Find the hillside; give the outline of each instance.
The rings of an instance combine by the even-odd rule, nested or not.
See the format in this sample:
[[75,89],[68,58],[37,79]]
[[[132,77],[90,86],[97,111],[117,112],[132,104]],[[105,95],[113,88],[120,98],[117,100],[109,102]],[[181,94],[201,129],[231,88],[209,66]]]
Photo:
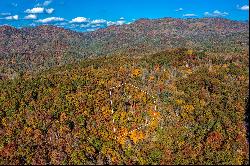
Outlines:
[[246,23],[219,18],[187,19],[162,18],[153,20],[147,19],[140,19],[128,25],[116,26],[112,26],[92,32],[79,33],[61,28],[45,25],[32,28],[25,28],[17,29],[7,26],[0,26],[0,75],[2,78],[7,77],[11,78],[21,71],[33,71],[51,67],[75,62],[88,57],[125,54],[129,55],[150,54],[172,48],[183,48],[183,47],[213,52],[240,52],[248,49],[249,42],[248,38],[249,36],[248,23]]
[[[148,55],[127,56],[123,55],[104,56],[84,60],[79,63],[74,63],[57,67],[53,67],[36,75],[25,73],[12,80],[0,80],[0,165],[13,164],[110,164],[114,165],[121,164],[153,164],[177,165],[181,164],[214,165],[234,165],[249,164],[249,145],[247,141],[247,134],[245,124],[245,109],[247,105],[249,84],[249,53],[216,53],[202,52],[191,49],[172,49]],[[84,35],[97,35],[106,29]],[[134,25],[149,23],[141,20]],[[69,35],[73,34],[69,31],[65,31]],[[122,82],[127,84],[122,86]]]

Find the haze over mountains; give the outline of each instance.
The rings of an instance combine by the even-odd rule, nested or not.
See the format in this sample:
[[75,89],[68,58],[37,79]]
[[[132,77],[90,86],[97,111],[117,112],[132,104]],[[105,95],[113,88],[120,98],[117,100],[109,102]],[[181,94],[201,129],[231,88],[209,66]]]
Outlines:
[[186,19],[163,18],[154,20],[146,19],[141,19],[129,25],[113,26],[104,29],[100,29],[92,32],[76,32],[53,26],[44,25],[33,28],[24,28],[18,29],[8,26],[0,26],[0,59],[1,73],[14,73],[20,71],[34,70],[73,62],[81,60],[87,57],[99,56],[103,55],[124,54],[128,55],[149,54],[168,49],[184,47],[206,51],[207,50],[218,52],[222,51],[231,52],[240,51],[248,48],[249,42],[248,38],[249,34],[249,24],[245,22],[234,21],[226,19],[218,18]]

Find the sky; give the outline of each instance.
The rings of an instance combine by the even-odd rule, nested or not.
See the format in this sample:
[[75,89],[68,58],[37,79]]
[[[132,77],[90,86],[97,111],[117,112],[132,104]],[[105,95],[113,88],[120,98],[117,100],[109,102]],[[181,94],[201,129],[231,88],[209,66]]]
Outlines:
[[9,25],[17,28],[30,27],[47,24],[66,28],[78,31],[91,31],[113,25],[129,24],[141,18],[145,18],[154,19],[167,17],[180,18],[192,18],[215,17],[221,17],[234,20],[244,21],[249,20],[249,0],[0,0],[0,25]]

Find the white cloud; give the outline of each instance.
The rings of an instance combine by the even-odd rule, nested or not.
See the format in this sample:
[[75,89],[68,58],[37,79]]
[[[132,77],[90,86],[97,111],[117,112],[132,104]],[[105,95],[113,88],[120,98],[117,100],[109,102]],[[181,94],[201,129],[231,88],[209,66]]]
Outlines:
[[92,28],[100,27],[102,25],[100,24],[95,24],[93,25],[88,26]]
[[99,28],[92,28],[90,29],[85,30],[89,32],[97,30]]
[[36,8],[28,9],[24,12],[26,13],[33,14],[43,13],[44,12],[44,8],[40,7],[34,7]]
[[45,7],[51,4],[52,2],[52,0],[48,0],[44,1],[44,3],[39,3],[34,6],[38,7],[40,6],[41,8],[42,6]]
[[44,2],[43,5],[44,6],[48,6],[51,2],[52,4],[52,0],[48,0]]
[[106,20],[102,19],[99,19],[91,21],[92,24],[102,24],[108,22]]
[[125,18],[124,17],[120,17],[120,20],[124,20]]
[[249,10],[249,5],[245,5],[241,7],[238,6],[240,5],[237,5],[238,9],[246,11]]
[[191,17],[198,16],[196,14],[183,14],[184,17]]
[[125,21],[123,20],[119,20],[114,22],[112,21],[107,21],[107,26],[116,25],[121,25],[125,24]]
[[126,21],[120,20],[116,22],[116,25],[123,25],[125,22]]
[[19,16],[17,15],[13,15],[15,16],[10,16],[4,18],[7,20],[18,20],[19,18]]
[[115,22],[109,21],[107,22],[107,26],[116,25]]
[[37,19],[37,16],[34,14],[30,14],[24,17],[26,19]]
[[46,9],[46,13],[51,14],[53,13],[54,9],[52,8],[48,8],[50,9]]
[[208,12],[205,12],[204,15],[207,16],[214,17],[225,16],[229,14],[230,13],[225,12],[221,12],[218,10],[213,11],[212,13]]
[[79,26],[82,28],[88,28],[92,26],[89,24],[83,24]]
[[56,17],[49,17],[47,18],[38,20],[37,22],[44,23],[53,22],[64,21],[64,18]]
[[180,9],[176,9],[175,11],[183,11],[183,8],[178,8]]
[[208,12],[204,12],[205,17],[206,16],[210,15],[210,13]]
[[69,22],[72,23],[79,23],[88,22],[88,19],[84,17],[77,17],[73,19]]

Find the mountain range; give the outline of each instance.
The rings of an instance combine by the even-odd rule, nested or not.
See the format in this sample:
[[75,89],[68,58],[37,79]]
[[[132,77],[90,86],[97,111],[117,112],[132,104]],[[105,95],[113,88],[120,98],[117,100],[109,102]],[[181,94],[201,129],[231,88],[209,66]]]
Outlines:
[[203,51],[224,52],[236,52],[248,49],[249,42],[248,38],[249,34],[249,23],[219,18],[185,19],[163,18],[161,19],[140,19],[132,23],[119,26],[111,26],[107,28],[98,30],[91,32],[77,32],[53,26],[45,25],[32,28],[28,27],[19,29],[9,26],[0,26],[0,71],[1,75],[6,74],[11,75],[14,73],[22,71],[32,71],[70,63],[78,61],[83,59],[89,57],[125,54],[130,56],[135,55],[150,54],[169,49],[185,47],[191,49],[195,49]]

